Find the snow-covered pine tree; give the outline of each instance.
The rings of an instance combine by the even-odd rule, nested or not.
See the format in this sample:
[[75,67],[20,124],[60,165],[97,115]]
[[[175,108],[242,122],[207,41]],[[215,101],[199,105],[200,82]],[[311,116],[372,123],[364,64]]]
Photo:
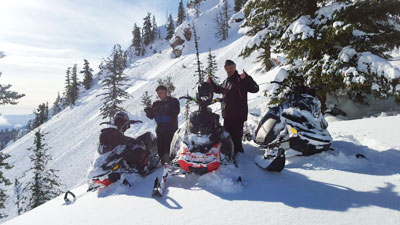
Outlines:
[[151,19],[151,13],[148,12],[146,17],[142,20],[144,20],[143,25],[142,34],[143,44],[146,46],[152,43],[154,39],[152,26]]
[[65,99],[64,104],[64,106],[68,106],[72,105],[73,100],[72,99],[72,93],[71,76],[70,78],[71,73],[71,69],[69,66],[66,71],[66,75],[64,95]]
[[239,12],[247,1],[248,0],[234,0],[234,10],[235,12]]
[[219,79],[216,75],[216,72],[218,68],[217,65],[216,60],[216,56],[212,54],[211,49],[209,49],[209,53],[208,55],[207,62],[206,73],[208,78],[214,81],[214,83],[219,83]]
[[145,91],[143,95],[142,94],[141,105],[145,108],[150,108],[152,105],[151,95],[149,95],[148,91]]
[[167,76],[165,79],[161,79],[161,78],[157,80],[158,84],[161,85],[165,85],[163,86],[167,87],[167,94],[171,96],[172,94],[175,90],[175,86],[173,85],[172,78],[171,76]]
[[89,90],[91,87],[93,79],[93,73],[92,75],[93,70],[94,69],[90,68],[89,63],[87,59],[84,59],[84,63],[83,70],[79,72],[82,74],[83,74],[84,79],[83,80],[83,84],[86,90]]
[[223,3],[222,9],[216,16],[215,20],[217,27],[217,31],[215,34],[216,37],[221,41],[225,40],[228,38],[229,34],[229,30],[230,26],[229,25],[230,11],[230,7],[228,3],[228,0],[224,0]]
[[[8,163],[5,160],[11,156],[0,151],[0,185],[3,186],[3,185],[7,186],[11,185],[11,184],[10,180],[5,177],[3,171],[1,170],[6,169],[10,169],[13,167]],[[0,209],[4,209],[5,208],[5,204],[4,204],[8,196],[7,195],[5,191],[1,187],[0,189]],[[0,218],[8,217],[7,216],[7,215],[1,212],[0,213]]]
[[77,98],[78,100],[79,88],[79,82],[77,76],[77,64],[74,64],[72,68],[71,75],[71,104],[74,105],[75,105]]
[[35,117],[32,124],[32,130],[38,127],[47,121],[49,117],[49,114],[48,103],[43,103],[38,106],[38,107],[34,112]]
[[137,26],[136,22],[134,25],[133,34],[132,45],[135,49],[136,54],[137,56],[141,55],[142,45],[141,28]]
[[197,68],[195,72],[195,76],[199,77],[198,78],[198,80],[196,84],[200,84],[204,82],[204,72],[202,69],[202,64],[200,60],[199,53],[199,46],[198,42],[199,38],[197,35],[197,33],[194,22],[193,21],[192,27],[194,39],[195,48],[196,52],[196,64]]
[[152,42],[154,42],[159,36],[158,31],[159,33],[158,26],[156,20],[155,15],[153,15],[152,22]]
[[16,178],[15,177],[14,186],[14,192],[16,199],[15,203],[17,208],[17,213],[19,216],[23,212],[22,203],[22,185],[18,179]]
[[126,55],[122,50],[120,45],[116,44],[113,49],[113,52],[107,63],[107,68],[109,72],[107,76],[102,80],[102,86],[105,92],[97,96],[103,96],[102,101],[103,99],[104,103],[100,110],[103,119],[108,118],[111,120],[115,114],[119,111],[126,111],[119,105],[131,96],[124,90],[126,83],[129,79],[123,72],[125,68],[126,64]]
[[[185,110],[184,114],[185,118],[185,121],[188,121],[190,117],[190,101],[187,100],[185,103]],[[187,91],[187,96],[189,96],[189,94]]]
[[200,9],[201,1],[203,0],[193,0],[191,1],[192,7],[195,11],[195,15],[197,19],[198,18],[200,14]]
[[[25,94],[20,94],[14,91],[8,90],[10,89],[12,85],[9,84],[5,85],[0,84],[0,105],[7,105],[5,104],[15,105],[18,103],[17,100],[25,96]],[[4,52],[1,52],[0,50],[0,58],[4,58],[5,56]],[[0,78],[2,74],[2,73],[0,70]]]
[[25,206],[25,211],[28,211],[39,206],[48,201],[56,197],[61,193],[59,189],[60,184],[58,180],[57,170],[48,168],[48,164],[51,160],[51,157],[48,153],[47,143],[45,145],[45,134],[39,129],[34,132],[34,147],[29,148],[28,150],[33,152],[30,156],[32,166],[30,170],[33,174],[32,178],[26,185],[23,189],[25,195],[23,199]]
[[175,32],[175,28],[174,21],[173,22],[172,14],[170,14],[168,18],[167,27],[166,26],[167,34],[165,39],[167,40],[170,40],[173,36]]
[[183,0],[181,0],[179,3],[178,9],[177,22],[177,26],[181,25],[186,18],[185,10],[183,4]]
[[53,110],[52,115],[56,115],[57,113],[61,111],[61,99],[59,91],[56,99],[54,103],[53,104]]

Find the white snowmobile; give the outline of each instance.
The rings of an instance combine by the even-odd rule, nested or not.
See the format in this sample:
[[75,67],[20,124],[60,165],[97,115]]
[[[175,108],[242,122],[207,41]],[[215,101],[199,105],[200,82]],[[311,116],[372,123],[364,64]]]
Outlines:
[[[290,87],[290,90],[286,97],[286,101],[282,104],[268,109],[259,123],[255,133],[255,142],[265,149],[265,155],[257,157],[255,161],[258,166],[267,170],[281,172],[284,168],[287,155],[299,155],[306,156],[322,152],[330,149],[332,139],[327,129],[328,124],[321,112],[321,104],[316,95],[316,89],[301,86]],[[276,82],[271,82],[281,85],[284,83]]]
[[192,173],[201,175],[218,169],[221,164],[229,164],[234,162],[234,155],[233,144],[230,136],[219,123],[219,115],[212,112],[208,105],[214,103],[212,86],[208,83],[203,83],[199,85],[196,98],[188,96],[180,97],[180,99],[185,99],[196,102],[199,106],[198,110],[190,114],[190,119],[185,122],[175,133],[171,143],[170,154],[170,163],[164,165],[163,178],[160,180],[156,178],[153,189],[153,196],[163,196],[164,189],[166,188],[166,181],[169,176],[173,176],[181,174]]

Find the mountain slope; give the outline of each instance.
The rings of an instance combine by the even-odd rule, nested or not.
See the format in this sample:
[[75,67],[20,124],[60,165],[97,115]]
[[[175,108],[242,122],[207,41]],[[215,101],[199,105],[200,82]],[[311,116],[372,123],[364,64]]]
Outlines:
[[[239,156],[239,169],[227,166],[220,171],[200,176],[191,175],[171,178],[166,197],[155,199],[151,199],[151,186],[156,175],[161,175],[161,169],[146,178],[135,178],[131,189],[116,185],[98,193],[89,193],[79,197],[73,205],[64,205],[62,196],[49,202],[44,205],[6,223],[7,225],[42,224],[97,224],[218,224],[393,224],[398,224],[400,220],[400,166],[397,162],[400,158],[400,145],[395,134],[397,128],[389,125],[400,122],[400,116],[392,116],[331,123],[329,129],[335,140],[333,144],[335,150],[308,157],[297,157],[289,158],[286,168],[282,173],[270,173],[260,169],[253,162],[255,156],[263,153],[252,143],[245,143],[245,154]],[[235,174],[242,174],[244,186],[236,185],[229,177]],[[73,190],[77,195],[85,193],[86,184]],[[355,153],[363,153],[368,159],[356,159]]]
[[[399,210],[400,177],[398,133],[393,125],[400,122],[400,116],[331,123],[329,128],[335,141],[333,145],[338,150],[309,157],[290,159],[286,170],[280,174],[267,173],[254,165],[254,157],[262,152],[251,143],[246,143],[246,154],[239,157],[240,169],[228,168],[216,174],[209,174],[200,178],[190,176],[184,180],[178,177],[172,181],[167,197],[156,200],[150,198],[152,184],[155,176],[161,174],[160,170],[146,178],[136,180],[132,189],[116,188],[98,196],[94,193],[87,194],[72,205],[64,207],[62,199],[58,198],[11,221],[7,224],[35,224],[44,223],[43,217],[50,224],[198,224],[206,222],[213,224],[240,224],[247,223],[262,224],[266,222],[287,224],[292,223],[352,223],[351,217],[358,218],[354,223],[365,224],[373,224],[382,221],[388,224],[399,222]],[[103,92],[99,81],[93,88],[82,94],[76,105],[63,111],[41,126],[42,131],[47,132],[46,141],[53,159],[48,167],[58,169],[64,190],[74,189],[77,193],[85,192],[86,175],[97,147],[101,118],[99,110],[102,105],[101,98],[96,96]],[[166,41],[159,41],[155,44],[161,53],[135,59],[125,72],[130,78],[127,91],[133,96],[122,105],[130,114],[130,118],[143,120],[143,124],[137,125],[127,131],[126,135],[135,137],[146,131],[154,131],[155,123],[145,117],[140,101],[142,94],[147,91],[154,96],[157,83],[157,79],[171,76],[176,88],[174,95],[178,97],[195,92],[195,56],[193,41],[186,42],[182,57],[176,59],[172,57],[172,49]],[[254,63],[255,55],[245,59],[238,56],[241,50],[251,38],[242,36],[238,32],[240,23],[231,24],[230,38],[222,43],[214,39],[213,19],[218,10],[219,0],[207,0],[202,7],[202,14],[195,22],[199,37],[201,60],[205,64],[209,48],[214,52],[219,68],[218,75],[222,81],[226,76],[223,69],[225,59],[232,59],[238,64],[238,71],[246,70],[260,86],[260,92],[256,94],[249,94],[249,123],[254,124],[264,108],[268,100],[263,94],[267,83],[279,75],[281,68],[276,68],[267,73],[257,72],[258,64]],[[4,172],[11,181],[18,176],[24,184],[29,178],[30,163],[27,149],[33,145],[33,133],[30,133],[6,148],[4,152],[11,155],[9,162],[14,165],[13,169]],[[7,202],[6,212],[10,219],[16,215],[15,200],[12,187],[8,187],[9,198]],[[244,187],[235,185],[229,177],[237,173],[243,174]],[[360,152],[368,156],[368,160],[356,160],[354,155]],[[183,121],[184,102],[181,101],[180,125]],[[213,110],[219,114],[219,105],[212,105]]]

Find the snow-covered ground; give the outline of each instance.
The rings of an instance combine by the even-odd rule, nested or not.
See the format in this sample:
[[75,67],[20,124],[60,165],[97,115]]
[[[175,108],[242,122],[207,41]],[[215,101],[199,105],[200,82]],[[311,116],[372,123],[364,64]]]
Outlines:
[[[382,116],[375,118],[330,123],[329,129],[334,139],[333,147],[337,150],[308,157],[290,158],[283,173],[269,173],[258,168],[254,163],[254,157],[262,153],[254,143],[245,143],[245,154],[239,156],[239,169],[228,167],[217,172],[198,177],[193,175],[171,178],[167,196],[159,199],[150,198],[154,177],[162,174],[160,169],[145,178],[130,178],[135,180],[132,188],[112,187],[105,192],[84,194],[73,205],[63,205],[62,196],[16,218],[15,196],[11,186],[6,188],[9,196],[4,212],[9,215],[7,224],[97,224],[254,224],[400,224],[400,136],[396,125],[400,125],[400,116]],[[48,167],[58,169],[64,190],[72,190],[78,195],[86,191],[86,175],[96,150],[101,119],[98,109],[102,106],[101,98],[96,96],[103,92],[98,82],[93,88],[82,94],[75,106],[64,110],[42,125],[41,129],[48,133],[45,137],[53,159]],[[146,131],[154,131],[155,123],[145,117],[140,101],[145,90],[154,96],[158,79],[171,76],[176,88],[174,95],[178,97],[195,92],[195,55],[192,41],[186,42],[182,57],[176,59],[172,57],[172,49],[166,41],[156,42],[158,53],[135,60],[125,72],[130,78],[127,91],[133,96],[122,105],[130,113],[131,119],[143,119],[143,124],[135,125],[126,134],[134,137]],[[226,59],[232,59],[238,64],[238,71],[246,70],[260,86],[260,93],[249,95],[250,124],[254,124],[268,102],[263,92],[269,82],[279,76],[281,69],[276,68],[267,73],[257,72],[258,65],[254,55],[245,59],[239,57],[240,51],[252,39],[238,34],[240,23],[231,24],[229,40],[221,42],[215,40],[213,19],[218,10],[219,0],[207,0],[202,7],[202,14],[195,22],[200,41],[201,61],[205,64],[209,48],[214,52],[219,68],[218,75],[222,81],[226,76],[222,67]],[[33,145],[33,133],[29,133],[6,148],[4,152],[11,155],[8,162],[15,166],[4,173],[9,179],[20,178],[23,184],[30,178],[30,162],[27,149]],[[243,186],[238,185],[230,178],[239,173],[243,178]],[[184,101],[181,101],[180,125],[183,121]],[[359,153],[366,155],[367,159],[358,159],[354,156]],[[218,113],[219,105],[211,107]]]
[[[11,225],[38,224],[97,224],[231,224],[400,224],[400,218],[400,137],[394,124],[400,124],[400,116],[391,116],[349,121],[335,122],[330,124],[329,130],[334,138],[333,146],[336,150],[308,157],[289,157],[285,170],[280,173],[270,173],[262,170],[253,163],[255,156],[263,153],[251,142],[245,144],[245,154],[239,155],[239,169],[228,167],[216,172],[201,176],[192,175],[170,178],[167,196],[156,199],[151,198],[151,190],[155,176],[161,176],[161,169],[145,178],[137,178],[131,188],[119,186],[96,193],[88,193],[78,197],[74,204],[65,205],[62,196],[4,224]],[[243,186],[238,185],[230,179],[235,173],[243,177]],[[73,190],[77,195],[84,194],[87,187],[83,185]],[[368,159],[358,159],[354,156],[359,153],[364,154]]]

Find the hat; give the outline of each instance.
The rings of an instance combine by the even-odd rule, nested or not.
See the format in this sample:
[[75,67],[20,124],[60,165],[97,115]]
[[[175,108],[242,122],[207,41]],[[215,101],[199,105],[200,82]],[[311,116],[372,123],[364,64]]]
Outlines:
[[163,90],[167,91],[167,87],[166,87],[163,85],[159,85],[156,89],[156,91]]
[[227,66],[236,65],[233,61],[228,59],[228,60],[225,61],[225,66],[224,64],[225,68]]

